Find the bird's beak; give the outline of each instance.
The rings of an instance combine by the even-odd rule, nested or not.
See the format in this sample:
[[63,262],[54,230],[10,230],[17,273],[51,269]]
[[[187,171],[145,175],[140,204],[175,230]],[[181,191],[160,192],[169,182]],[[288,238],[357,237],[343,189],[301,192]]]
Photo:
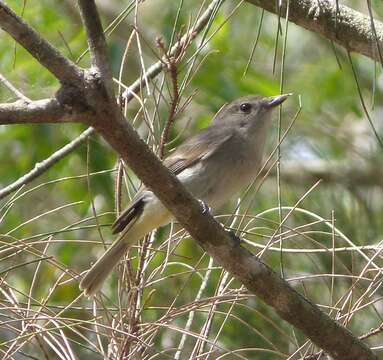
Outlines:
[[283,103],[288,97],[292,95],[291,93],[287,94],[284,94],[276,96],[268,97],[266,100],[266,106],[272,108],[277,106]]

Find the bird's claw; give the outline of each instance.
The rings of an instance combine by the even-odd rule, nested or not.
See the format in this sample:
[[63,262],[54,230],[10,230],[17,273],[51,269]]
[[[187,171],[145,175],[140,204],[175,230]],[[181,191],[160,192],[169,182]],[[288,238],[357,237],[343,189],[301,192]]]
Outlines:
[[233,241],[234,242],[234,246],[240,246],[242,241],[240,237],[236,235],[236,233],[235,232],[231,230],[227,230],[227,231],[229,235]]
[[202,206],[203,210],[203,212],[201,213],[205,214],[209,213],[209,214],[211,213],[211,209],[207,203],[202,200],[198,199],[200,200],[198,200]]
[[319,1],[317,0],[312,2],[310,7],[308,11],[308,17],[314,19],[312,20],[317,20],[321,14],[321,5]]

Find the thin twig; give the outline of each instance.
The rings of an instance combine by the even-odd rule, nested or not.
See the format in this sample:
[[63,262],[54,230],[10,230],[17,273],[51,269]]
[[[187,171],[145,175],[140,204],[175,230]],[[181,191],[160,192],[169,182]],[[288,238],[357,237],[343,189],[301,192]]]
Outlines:
[[362,107],[375,136],[381,148],[383,148],[383,141],[377,131],[368,111],[366,104],[365,104],[361,89],[359,83],[358,77],[352,59],[350,52],[347,52],[348,57],[351,67],[355,82],[360,100]]
[[103,244],[105,250],[106,250],[106,246],[104,237],[103,236],[101,227],[95,204],[93,197],[93,194],[91,186],[90,169],[90,144],[89,137],[87,137],[87,141],[86,160],[86,172],[87,176],[86,178],[87,182],[87,186],[93,215],[95,220],[98,233]]
[[383,324],[381,324],[378,328],[375,329],[371,329],[368,333],[365,334],[360,336],[359,339],[363,340],[372,336],[374,336],[382,332],[383,332]]
[[165,146],[167,142],[169,137],[169,133],[174,123],[177,109],[179,101],[179,91],[177,75],[177,55],[172,56],[168,56],[166,52],[165,46],[161,38],[157,38],[157,45],[162,51],[166,60],[166,65],[169,71],[172,83],[172,96],[171,98],[169,114],[163,130],[161,136],[159,148],[159,156],[161,160],[164,156]]
[[[198,20],[193,28],[188,31],[180,40],[173,45],[169,52],[168,56],[173,56],[174,54],[179,52],[179,50],[183,48],[185,43],[190,43],[203,29],[208,23],[211,15],[214,10],[217,3],[221,2],[221,0],[213,0],[205,11]],[[145,86],[143,79],[137,79],[133,84],[129,86],[129,91],[125,91],[122,95],[123,100],[121,103],[127,102],[133,97],[132,93],[137,93],[141,88]],[[162,71],[164,62],[167,59],[162,59],[149,67],[145,73],[147,78],[151,79],[158,75]]]
[[367,0],[367,5],[370,19],[371,23],[371,28],[375,40],[378,53],[381,66],[383,67],[383,58],[381,46],[382,45],[379,41],[378,35],[377,32],[375,25],[375,21],[373,15],[371,5],[371,0]]
[[32,100],[27,97],[18,89],[11,83],[1,74],[0,75],[0,83],[1,83],[17,96],[19,99],[24,101],[25,102],[29,102]]
[[35,164],[35,167],[30,171],[17,180],[11,184],[0,190],[0,200],[38,177],[49,169],[68,154],[76,149],[87,139],[94,133],[94,129],[90,127],[74,140],[63,147],[41,162]]
[[66,48],[72,61],[74,60],[74,55],[70,47],[63,34],[59,29],[57,32],[64,44],[64,45]]
[[245,69],[243,73],[242,77],[245,77],[248,71],[250,65],[252,61],[255,51],[256,48],[261,34],[262,27],[264,15],[264,9],[262,9],[261,15],[258,26],[257,33],[251,51],[250,55],[246,64]]

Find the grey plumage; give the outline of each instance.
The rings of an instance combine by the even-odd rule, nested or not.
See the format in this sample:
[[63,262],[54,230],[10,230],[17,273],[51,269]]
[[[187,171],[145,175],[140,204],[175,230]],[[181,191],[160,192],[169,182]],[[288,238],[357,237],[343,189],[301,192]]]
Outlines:
[[[209,127],[201,131],[187,140],[165,159],[164,163],[179,179],[194,196],[208,204],[211,208],[216,209],[220,207],[253,180],[260,168],[262,160],[267,131],[271,123],[271,110],[286,99],[287,94],[274,97],[247,96],[225,105],[217,113]],[[91,296],[97,292],[106,278],[129,248],[142,237],[154,229],[168,223],[172,220],[172,215],[161,203],[152,192],[144,187],[137,194],[127,209],[123,212],[112,226],[113,233],[122,232],[115,242],[93,266],[88,272],[80,283],[80,287],[86,295]]]

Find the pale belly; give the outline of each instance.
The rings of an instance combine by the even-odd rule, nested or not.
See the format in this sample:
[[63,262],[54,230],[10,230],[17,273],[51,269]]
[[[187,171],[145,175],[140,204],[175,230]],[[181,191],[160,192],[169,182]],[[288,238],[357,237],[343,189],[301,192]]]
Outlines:
[[[217,210],[230,200],[239,195],[255,178],[260,168],[262,160],[262,151],[252,152],[248,147],[236,145],[237,153],[231,153],[227,151],[218,152],[213,156],[199,162],[193,166],[182,171],[176,176],[190,192],[198,199],[206,203],[213,211]],[[157,213],[158,219],[158,226],[169,222],[172,216],[160,202],[152,192],[151,194],[152,200],[147,203],[146,207],[151,208],[148,213],[148,217],[156,217],[154,213]]]
[[198,165],[184,171],[177,176],[180,180],[195,197],[207,203],[213,210],[217,210],[249,185],[253,181],[259,170],[260,161],[251,161],[255,159],[241,161],[230,161],[230,158],[227,162],[222,162],[216,166],[215,162],[204,164],[199,163]]

